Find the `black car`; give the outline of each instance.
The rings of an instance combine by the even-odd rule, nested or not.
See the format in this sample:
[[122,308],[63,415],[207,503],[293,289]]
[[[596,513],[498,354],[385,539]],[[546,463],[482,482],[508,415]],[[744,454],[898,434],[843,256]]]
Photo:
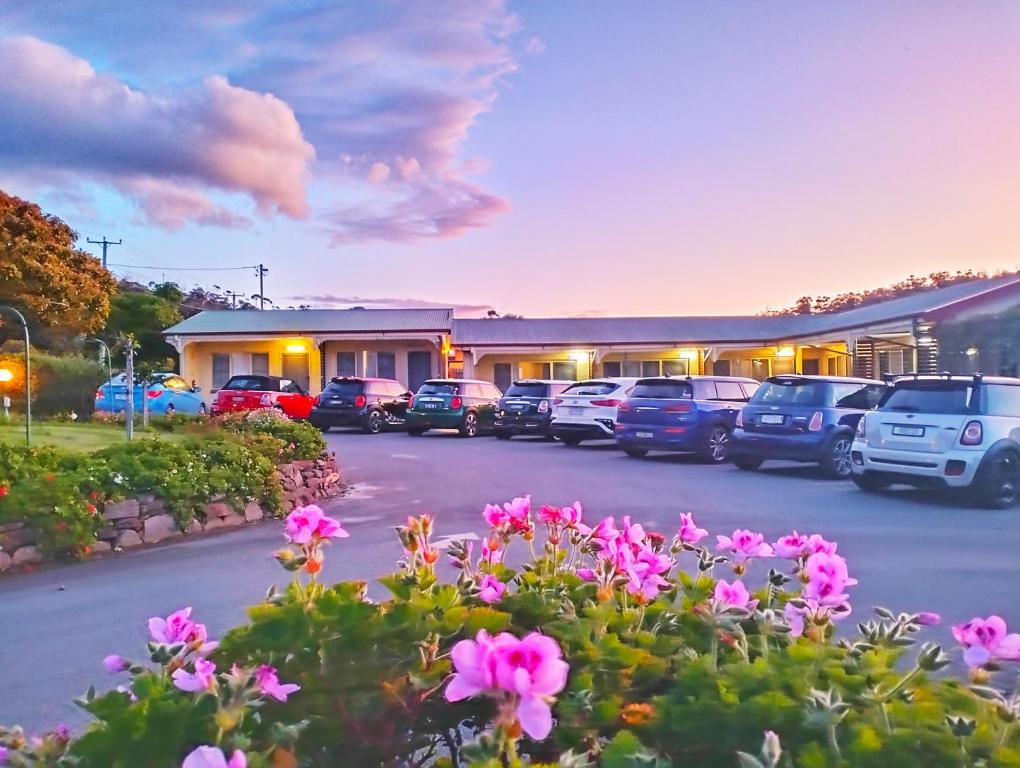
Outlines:
[[388,428],[404,427],[411,394],[401,383],[390,379],[370,378],[338,377],[330,380],[320,395],[311,412],[310,422],[325,432],[334,427],[357,427],[370,434],[377,434]]
[[572,381],[525,379],[513,382],[498,404],[494,426],[496,436],[501,439],[509,439],[515,435],[538,435],[550,437],[550,426],[552,415],[552,399],[576,382]]

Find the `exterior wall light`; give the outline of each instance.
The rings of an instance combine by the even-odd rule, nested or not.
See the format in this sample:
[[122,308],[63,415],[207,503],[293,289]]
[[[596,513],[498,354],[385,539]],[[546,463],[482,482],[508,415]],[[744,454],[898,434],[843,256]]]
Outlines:
[[589,358],[589,352],[582,350],[574,350],[569,353],[570,358],[574,361],[580,363],[587,362]]
[[306,351],[306,347],[304,343],[292,343],[286,345],[285,350],[288,353],[302,353]]
[[791,346],[785,346],[783,347],[777,348],[776,357],[785,358],[795,357],[795,349]]
[[965,353],[968,357],[972,357],[977,356],[979,352],[978,348],[972,346],[966,349]]

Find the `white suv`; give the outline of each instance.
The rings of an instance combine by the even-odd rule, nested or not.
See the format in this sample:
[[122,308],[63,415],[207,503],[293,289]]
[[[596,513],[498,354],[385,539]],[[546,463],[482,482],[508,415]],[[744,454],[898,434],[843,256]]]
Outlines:
[[576,383],[564,390],[553,402],[553,411],[550,433],[566,445],[576,446],[586,439],[613,439],[619,406],[637,382],[637,377],[606,377]]
[[966,488],[982,506],[1001,509],[1014,505],[1020,495],[1020,379],[999,377],[977,376],[912,376],[898,379],[875,411],[860,420],[851,454],[853,481],[866,491],[882,491],[896,482],[921,487]]

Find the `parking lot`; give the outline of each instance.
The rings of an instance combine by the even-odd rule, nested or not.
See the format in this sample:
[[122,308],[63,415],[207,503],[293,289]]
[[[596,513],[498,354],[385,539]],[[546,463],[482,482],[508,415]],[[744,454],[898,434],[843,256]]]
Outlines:
[[[877,497],[860,491],[851,483],[825,480],[812,468],[778,463],[749,474],[729,465],[709,466],[678,456],[627,458],[610,444],[585,444],[577,448],[531,439],[458,438],[454,433],[431,433],[416,439],[400,433],[377,435],[333,432],[326,436],[353,488],[334,508],[352,535],[328,551],[325,579],[368,578],[387,572],[401,552],[391,529],[408,514],[434,513],[439,537],[482,530],[482,505],[530,492],[536,503],[583,501],[589,518],[628,515],[654,529],[672,535],[680,512],[690,512],[712,533],[730,533],[737,526],[763,531],[772,539],[793,529],[837,540],[860,584],[851,591],[858,617],[880,602],[894,609],[938,611],[951,623],[998,611],[1011,625],[1020,623],[1020,604],[1014,592],[1019,574],[1020,508],[996,512],[974,509],[929,493],[904,490]],[[62,720],[79,724],[83,718],[68,702],[91,683],[108,684],[99,662],[107,653],[139,654],[144,648],[146,618],[190,604],[215,634],[243,619],[243,605],[259,600],[268,584],[287,581],[271,556],[281,540],[279,522],[77,565],[56,567],[0,579],[0,707],[0,722],[20,722],[35,729]]]

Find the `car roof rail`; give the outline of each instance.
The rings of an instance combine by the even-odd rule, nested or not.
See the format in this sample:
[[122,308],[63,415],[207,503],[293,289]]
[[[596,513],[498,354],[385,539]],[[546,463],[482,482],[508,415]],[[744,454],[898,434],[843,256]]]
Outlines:
[[948,371],[944,371],[939,375],[947,379],[951,379],[953,374]]
[[980,372],[975,372],[973,375],[973,380],[975,384],[980,384],[984,378],[984,374]]

